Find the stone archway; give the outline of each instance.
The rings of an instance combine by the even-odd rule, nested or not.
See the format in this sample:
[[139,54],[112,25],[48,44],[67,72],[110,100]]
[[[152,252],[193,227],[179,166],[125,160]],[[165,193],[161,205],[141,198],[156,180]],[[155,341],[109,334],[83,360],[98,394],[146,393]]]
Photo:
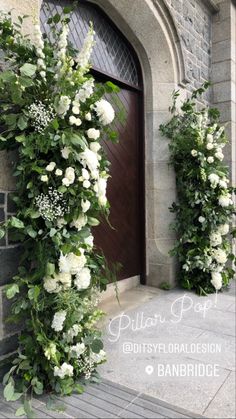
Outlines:
[[168,109],[170,105],[171,95],[176,88],[184,91],[184,86],[186,82],[183,56],[177,31],[172,18],[163,0],[147,0],[128,2],[124,0],[93,0],[91,1],[101,7],[120,29],[135,49],[140,61],[144,80],[145,126],[145,183],[146,207],[147,285],[157,286],[164,282],[174,285],[176,280],[176,262],[170,257],[168,253],[174,242],[175,237],[169,226],[172,216],[168,209],[176,197],[175,184],[175,177],[172,169],[168,165],[168,142],[160,136],[159,125],[168,119],[169,115]]

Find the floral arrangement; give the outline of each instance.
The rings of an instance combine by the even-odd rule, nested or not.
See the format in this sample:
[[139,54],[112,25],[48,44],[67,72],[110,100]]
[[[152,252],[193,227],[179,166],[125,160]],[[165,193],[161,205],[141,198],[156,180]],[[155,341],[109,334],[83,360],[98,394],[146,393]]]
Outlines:
[[6,290],[7,297],[12,300],[12,321],[24,320],[23,329],[19,338],[20,349],[9,372],[4,377],[4,395],[8,401],[22,398],[25,404],[16,413],[31,415],[31,405],[25,395],[54,391],[61,394],[69,394],[75,389],[83,391],[78,379],[92,377],[97,365],[105,361],[105,354],[100,336],[94,325],[103,313],[95,307],[99,291],[105,289],[107,281],[107,270],[103,255],[94,250],[91,228],[98,225],[100,214],[109,214],[109,206],[106,196],[107,181],[109,176],[109,164],[99,141],[105,133],[107,139],[115,139],[115,134],[109,127],[115,116],[113,107],[104,97],[105,93],[117,92],[118,88],[111,83],[97,84],[89,73],[89,61],[94,41],[94,32],[92,25],[79,54],[67,41],[70,8],[65,7],[63,16],[55,15],[47,21],[51,25],[50,39],[41,33],[40,26],[35,22],[34,41],[23,35],[21,29],[23,18],[19,17],[19,23],[13,23],[10,14],[0,15],[0,48],[4,53],[5,70],[0,73],[0,149],[17,150],[19,157],[14,174],[17,180],[16,192],[13,197],[18,211],[0,229],[1,238],[8,230],[12,240],[22,243],[22,256],[18,273]]
[[219,113],[217,109],[204,108],[197,111],[197,97],[207,89],[208,82],[192,94],[192,97],[183,103],[179,112],[176,109],[176,100],[179,94],[175,92],[173,97],[174,101],[171,111],[173,115],[172,119],[166,124],[160,126],[161,133],[170,139],[169,147],[171,163],[174,167],[176,174],[176,179],[178,202],[172,204],[171,211],[176,214],[176,219],[172,226],[177,234],[178,240],[171,254],[177,256],[180,264],[179,276],[181,285],[188,289],[195,289],[197,293],[204,295],[219,290],[228,285],[230,280],[234,275],[234,271],[226,261],[235,259],[231,251],[231,243],[229,235],[234,207],[232,198],[233,188],[229,186],[229,178],[228,169],[223,162],[224,155],[222,151],[227,142],[224,127],[219,125]]

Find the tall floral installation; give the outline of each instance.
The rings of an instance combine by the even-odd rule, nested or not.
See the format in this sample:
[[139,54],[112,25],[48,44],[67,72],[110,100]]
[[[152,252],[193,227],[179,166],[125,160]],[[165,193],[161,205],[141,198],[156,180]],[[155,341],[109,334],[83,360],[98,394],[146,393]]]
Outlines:
[[231,241],[229,236],[233,215],[235,211],[232,198],[235,189],[229,186],[229,171],[223,160],[224,156],[223,149],[228,142],[225,132],[225,128],[219,124],[219,113],[217,109],[205,108],[197,110],[197,98],[209,87],[208,82],[192,94],[191,98],[186,100],[182,105],[179,112],[176,108],[176,100],[179,94],[175,92],[173,96],[174,102],[170,110],[174,114],[168,123],[160,126],[161,133],[169,138],[170,162],[176,171],[176,179],[178,202],[174,203],[170,209],[177,216],[172,226],[176,232],[178,239],[170,254],[177,256],[180,265],[179,280],[183,288],[196,290],[197,294],[204,295],[217,291],[227,287],[235,272],[227,261],[234,260],[231,247]]
[[23,329],[19,338],[19,352],[4,380],[4,396],[9,401],[22,399],[24,404],[17,410],[17,415],[26,414],[31,417],[31,406],[26,394],[40,394],[53,391],[64,395],[69,394],[75,389],[82,391],[78,380],[82,377],[88,379],[93,375],[97,365],[105,361],[105,354],[100,336],[94,325],[102,314],[96,307],[98,292],[106,288],[105,262],[103,256],[94,249],[91,228],[98,225],[100,214],[109,214],[109,204],[106,197],[106,190],[109,173],[109,165],[100,142],[105,133],[107,139],[113,140],[116,134],[108,127],[115,115],[112,105],[104,98],[104,94],[118,90],[110,81],[104,85],[96,84],[89,72],[89,61],[94,42],[94,32],[92,26],[79,53],[68,42],[70,8],[65,7],[63,16],[55,15],[47,21],[51,26],[50,39],[41,33],[40,26],[35,24],[34,41],[22,35],[21,27],[23,20],[20,16],[18,23],[13,23],[10,14],[0,15],[0,48],[4,53],[5,69],[0,75],[0,148],[7,150],[17,149],[19,157],[14,174],[17,180],[16,192],[14,196],[17,212],[0,229],[1,237],[7,230],[13,240],[20,242],[23,250],[18,273],[6,290],[7,297],[12,300],[12,321],[23,319]]

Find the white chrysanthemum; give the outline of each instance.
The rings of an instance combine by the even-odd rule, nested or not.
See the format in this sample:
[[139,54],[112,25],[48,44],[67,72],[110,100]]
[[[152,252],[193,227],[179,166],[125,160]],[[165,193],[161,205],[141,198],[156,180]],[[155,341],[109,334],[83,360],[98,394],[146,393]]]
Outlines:
[[220,264],[225,264],[227,261],[227,255],[225,251],[221,249],[215,249],[213,255],[216,261]]
[[61,272],[71,273],[73,275],[77,274],[85,265],[86,263],[86,258],[83,253],[83,249],[80,249],[81,253],[82,254],[78,256],[73,253],[70,253],[66,255],[61,255],[59,259],[59,268]]
[[91,205],[90,201],[88,200],[82,200],[81,203],[81,205],[83,213],[86,213],[89,209]]
[[58,332],[59,330],[60,332],[63,328],[63,324],[66,318],[67,312],[64,310],[60,310],[54,314],[53,320],[51,325],[52,329],[53,329]]
[[55,366],[54,369],[54,376],[57,377],[57,376],[62,379],[64,379],[66,376],[71,377],[73,376],[73,366],[65,362],[59,367]]
[[79,357],[86,349],[85,345],[82,341],[82,343],[77,343],[77,344],[70,347],[70,355],[73,357]]
[[70,149],[68,147],[64,147],[61,151],[61,154],[64,159],[68,159],[70,153]]
[[54,162],[50,162],[46,167],[46,171],[49,171],[50,172],[54,170],[56,166],[56,163]]
[[222,238],[220,234],[216,232],[214,232],[210,234],[210,240],[211,246],[215,247],[221,244],[222,242]]
[[232,200],[229,194],[225,195],[220,195],[218,199],[219,205],[223,207],[227,207],[232,204]]
[[75,227],[79,232],[87,223],[87,216],[83,214],[79,214],[81,215],[76,219],[71,222],[70,226],[73,227]]
[[88,138],[96,140],[100,137],[100,131],[97,129],[91,128],[89,129],[88,129],[86,133],[87,133]]
[[76,274],[76,278],[74,281],[75,284],[78,290],[81,290],[86,289],[89,287],[91,279],[91,274],[89,268],[84,267],[81,271]]
[[61,96],[59,100],[57,106],[56,104],[55,109],[58,115],[63,117],[68,111],[70,107],[71,101],[71,99],[67,96]]
[[45,290],[49,293],[58,293],[60,290],[60,288],[56,279],[51,277],[46,277],[45,279],[44,277],[44,282],[43,286]]
[[229,224],[223,224],[219,226],[218,229],[219,234],[221,234],[223,236],[228,234],[229,232]]
[[70,167],[68,167],[65,172],[64,178],[62,180],[63,185],[68,186],[71,184],[73,184],[75,179],[75,172],[74,168]]
[[86,148],[85,151],[79,154],[79,159],[82,165],[85,167],[87,166],[88,168],[91,172],[97,169],[99,165],[97,154],[92,151],[88,148]]
[[95,111],[99,118],[99,120],[103,125],[107,125],[111,123],[113,120],[115,116],[115,114],[114,110],[112,106],[109,102],[104,99],[102,99],[95,103],[94,108]]
[[210,181],[211,185],[212,188],[216,188],[216,187],[218,184],[220,179],[218,175],[213,173],[208,176],[208,180]]
[[216,290],[220,290],[222,287],[222,277],[221,273],[217,272],[212,272],[211,275],[212,278],[211,281],[212,284]]
[[193,149],[192,151],[191,149],[191,155],[194,157],[196,157],[198,154],[197,150]]

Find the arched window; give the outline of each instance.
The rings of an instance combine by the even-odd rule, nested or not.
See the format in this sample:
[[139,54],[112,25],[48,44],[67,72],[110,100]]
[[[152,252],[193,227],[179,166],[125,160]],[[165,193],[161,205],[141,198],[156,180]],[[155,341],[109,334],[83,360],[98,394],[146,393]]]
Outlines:
[[[93,50],[91,60],[93,69],[98,71],[132,86],[137,87],[141,84],[139,74],[137,60],[132,48],[123,37],[121,33],[103,13],[98,7],[86,1],[86,2],[80,0],[77,7],[71,14],[69,39],[79,50],[89,29],[89,22],[92,20],[96,34],[95,38],[96,46]],[[57,13],[61,14],[64,7],[72,4],[72,1],[64,0],[44,0],[42,5],[41,14],[41,23],[43,30],[47,33],[49,29],[47,22],[48,18]]]

